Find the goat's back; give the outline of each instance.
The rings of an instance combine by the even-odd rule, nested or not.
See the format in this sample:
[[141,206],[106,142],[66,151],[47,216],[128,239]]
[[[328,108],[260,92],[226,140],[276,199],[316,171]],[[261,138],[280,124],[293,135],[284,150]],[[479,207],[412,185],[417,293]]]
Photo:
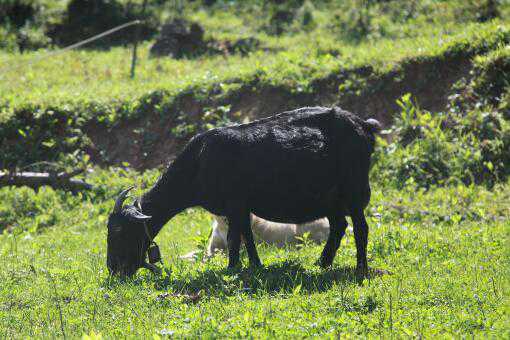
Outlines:
[[246,203],[254,214],[273,221],[301,223],[326,216],[333,211],[340,209],[348,210],[351,198],[360,200],[366,205],[369,193],[368,182],[368,170],[371,147],[370,133],[363,124],[363,120],[345,111],[335,108],[316,107],[296,110],[246,124],[215,129],[198,136],[195,142],[200,144],[198,160],[197,186],[201,205],[212,212],[221,215],[226,215],[227,199]]

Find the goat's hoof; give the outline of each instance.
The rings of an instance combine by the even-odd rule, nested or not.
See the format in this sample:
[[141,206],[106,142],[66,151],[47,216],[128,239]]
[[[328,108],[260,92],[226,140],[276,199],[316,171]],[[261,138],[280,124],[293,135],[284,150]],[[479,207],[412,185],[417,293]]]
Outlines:
[[333,263],[333,260],[326,259],[322,258],[320,258],[316,263],[316,265],[320,266],[321,268],[326,269],[331,267]]
[[361,281],[366,278],[369,278],[369,271],[367,267],[357,267],[356,270],[356,278]]
[[252,263],[251,261],[250,263],[250,267],[254,269],[258,269],[263,268],[263,264],[259,261]]
[[227,266],[227,270],[230,271],[238,271],[240,270],[242,266],[241,267],[241,263],[238,263],[234,264],[230,264]]

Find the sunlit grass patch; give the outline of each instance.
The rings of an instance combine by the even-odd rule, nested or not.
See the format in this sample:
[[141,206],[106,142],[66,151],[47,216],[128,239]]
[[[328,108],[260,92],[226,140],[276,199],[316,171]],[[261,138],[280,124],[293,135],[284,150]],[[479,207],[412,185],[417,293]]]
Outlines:
[[193,209],[173,219],[158,236],[164,259],[164,273],[159,277],[141,269],[134,279],[122,281],[108,277],[105,262],[105,217],[114,202],[101,196],[91,197],[69,209],[69,219],[59,219],[55,226],[34,232],[12,232],[1,235],[0,250],[4,265],[0,269],[0,324],[3,336],[63,336],[75,337],[94,332],[107,336],[146,336],[170,334],[186,336],[234,336],[277,337],[345,334],[373,336],[454,336],[469,334],[500,337],[508,333],[508,243],[509,239],[508,183],[489,191],[474,185],[424,190],[380,188],[375,186],[374,196],[368,211],[370,228],[369,245],[369,266],[388,274],[374,275],[359,285],[353,273],[355,262],[355,249],[352,231],[348,229],[332,269],[324,271],[314,264],[323,246],[307,245],[301,249],[258,246],[265,267],[251,270],[243,253],[244,267],[238,271],[226,270],[226,256],[218,255],[207,261],[189,262],[178,257],[197,247],[197,235],[207,235],[212,217],[201,209]]

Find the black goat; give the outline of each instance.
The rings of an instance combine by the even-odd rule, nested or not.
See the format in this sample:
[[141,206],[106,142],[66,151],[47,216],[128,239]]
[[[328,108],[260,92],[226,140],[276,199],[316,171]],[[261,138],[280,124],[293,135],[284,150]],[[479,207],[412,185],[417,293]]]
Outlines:
[[364,216],[364,209],[370,200],[369,165],[379,124],[374,118],[365,121],[353,114],[338,108],[306,107],[249,123],[213,129],[195,136],[151,189],[132,205],[121,207],[129,189],[122,192],[108,221],[108,239],[107,264],[111,274],[132,275],[141,267],[151,267],[144,260],[152,238],[156,236],[166,222],[174,216],[188,207],[201,206],[213,214],[226,216],[230,225],[228,232],[229,267],[238,266],[241,235],[243,235],[251,265],[257,266],[261,265],[254,243],[250,223],[250,212],[270,221],[293,223],[301,223],[327,217],[330,224],[330,232],[319,262],[321,266],[326,267],[331,265],[347,226],[346,214],[352,217],[357,251],[357,269],[360,274],[366,274],[368,268],[366,256],[368,226]]

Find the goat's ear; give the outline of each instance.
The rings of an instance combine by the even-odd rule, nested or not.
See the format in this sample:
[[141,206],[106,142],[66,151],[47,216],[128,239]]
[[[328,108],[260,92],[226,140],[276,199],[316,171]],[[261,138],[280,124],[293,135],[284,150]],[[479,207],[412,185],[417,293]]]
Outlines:
[[382,127],[381,126],[380,122],[375,119],[371,118],[363,122],[364,127],[370,132],[375,134],[376,133],[380,132]]

